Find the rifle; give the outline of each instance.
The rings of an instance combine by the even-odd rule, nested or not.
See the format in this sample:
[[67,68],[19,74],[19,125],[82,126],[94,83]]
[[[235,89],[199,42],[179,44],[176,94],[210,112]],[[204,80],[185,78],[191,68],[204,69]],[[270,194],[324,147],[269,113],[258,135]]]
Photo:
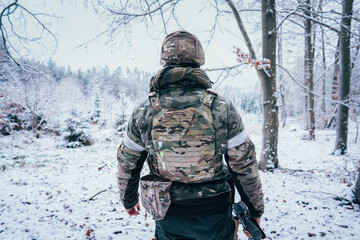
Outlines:
[[248,209],[244,203],[243,202],[239,202],[234,204],[233,209],[235,216],[234,218],[240,220],[244,229],[248,231],[252,237],[253,238],[249,238],[249,240],[251,239],[256,240],[264,239],[266,236],[262,229],[260,227],[257,223],[250,215]]

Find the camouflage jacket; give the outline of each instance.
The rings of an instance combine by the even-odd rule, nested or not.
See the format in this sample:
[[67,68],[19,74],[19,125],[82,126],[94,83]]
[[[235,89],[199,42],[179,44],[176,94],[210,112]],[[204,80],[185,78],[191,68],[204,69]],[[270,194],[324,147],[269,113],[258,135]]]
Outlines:
[[[216,161],[221,162],[225,159],[227,166],[223,164],[217,169],[217,173],[213,180],[204,184],[173,184],[170,189],[172,201],[213,197],[231,190],[228,183],[220,180],[226,178],[229,173],[228,168],[239,193],[249,208],[251,214],[255,217],[260,217],[264,210],[263,196],[256,158],[255,148],[246,133],[240,116],[231,102],[218,94],[212,102],[211,110],[215,132],[215,145]],[[146,159],[151,172],[156,173],[152,163],[156,160],[152,150],[151,128],[152,122],[153,108],[148,99],[135,108],[128,124],[126,134],[118,150],[117,156],[118,164],[118,185],[120,192],[120,198],[126,209],[132,208],[138,201],[139,196],[138,191],[140,172]],[[201,104],[205,94],[206,89],[211,88],[211,83],[207,75],[200,68],[186,68],[170,66],[160,70],[150,81],[150,92],[159,91],[161,106],[165,108],[176,108],[180,109]]]

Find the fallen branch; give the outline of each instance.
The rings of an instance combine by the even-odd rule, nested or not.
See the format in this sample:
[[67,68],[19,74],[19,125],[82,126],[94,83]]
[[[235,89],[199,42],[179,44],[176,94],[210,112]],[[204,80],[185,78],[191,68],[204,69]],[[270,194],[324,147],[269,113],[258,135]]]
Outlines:
[[98,192],[88,199],[86,200],[81,200],[84,202],[93,201],[96,196],[106,191],[107,191],[107,189],[103,189],[105,190],[102,190]]
[[[310,193],[319,194],[319,193],[331,196],[334,200],[342,202],[342,203],[338,204],[341,206],[348,205],[353,205],[354,203],[354,202],[344,197],[342,197],[338,195],[330,193],[319,191],[300,191],[300,193]],[[297,193],[299,193],[298,191]]]
[[306,169],[308,170],[300,169],[293,169],[283,168],[278,169],[283,172],[309,172],[311,173],[315,171],[320,171],[317,169]]

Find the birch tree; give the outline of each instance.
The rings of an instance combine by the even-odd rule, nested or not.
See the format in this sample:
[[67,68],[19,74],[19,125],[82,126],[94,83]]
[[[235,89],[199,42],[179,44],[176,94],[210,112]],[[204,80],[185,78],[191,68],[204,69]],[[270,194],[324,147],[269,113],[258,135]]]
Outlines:
[[315,52],[314,43],[313,39],[315,38],[315,34],[313,28],[314,28],[311,20],[312,16],[311,11],[312,5],[310,0],[304,0],[305,5],[304,10],[305,17],[306,15],[305,22],[305,80],[305,86],[308,87],[309,91],[307,91],[305,99],[306,110],[307,122],[306,126],[309,131],[309,135],[308,136],[309,140],[315,140],[315,116],[314,109],[315,107],[313,90],[314,92],[314,58]]

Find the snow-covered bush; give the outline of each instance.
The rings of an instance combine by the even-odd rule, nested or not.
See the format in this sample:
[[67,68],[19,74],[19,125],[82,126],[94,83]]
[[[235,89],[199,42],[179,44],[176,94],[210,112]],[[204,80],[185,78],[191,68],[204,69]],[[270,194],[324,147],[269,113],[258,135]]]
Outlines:
[[93,144],[94,142],[90,134],[89,125],[87,122],[79,118],[73,114],[74,116],[71,118],[67,120],[67,127],[65,131],[63,133],[64,140],[66,141],[66,145],[65,146],[69,148],[74,148],[84,146],[89,146]]
[[13,131],[17,131],[26,129],[27,130],[31,130],[31,126],[30,119],[27,113],[25,108],[20,105],[16,103],[8,103],[4,102],[1,104],[0,113],[0,134],[3,135],[10,135]]

